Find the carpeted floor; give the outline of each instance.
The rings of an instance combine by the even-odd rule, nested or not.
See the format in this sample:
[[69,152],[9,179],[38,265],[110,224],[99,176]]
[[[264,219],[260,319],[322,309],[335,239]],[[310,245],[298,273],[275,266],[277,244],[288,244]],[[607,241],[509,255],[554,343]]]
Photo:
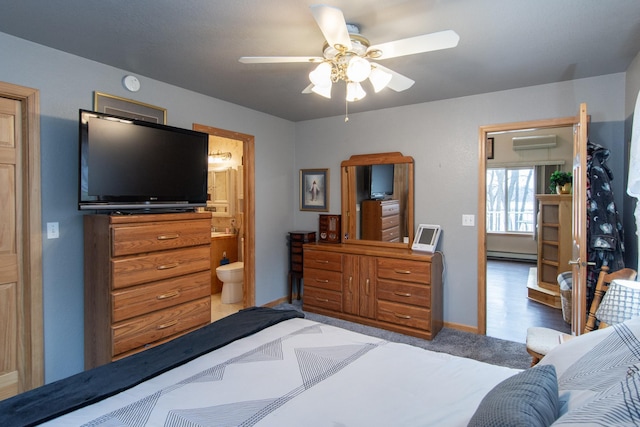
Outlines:
[[[531,361],[531,356],[527,353],[525,344],[464,332],[449,328],[445,328],[431,341],[421,339],[394,332],[342,320],[313,313],[304,312],[307,319],[335,326],[387,340],[393,342],[399,342],[430,350],[473,359],[497,365],[521,369],[529,368]],[[283,303],[273,308],[280,309],[295,309],[302,312],[300,301],[294,301],[294,304]]]

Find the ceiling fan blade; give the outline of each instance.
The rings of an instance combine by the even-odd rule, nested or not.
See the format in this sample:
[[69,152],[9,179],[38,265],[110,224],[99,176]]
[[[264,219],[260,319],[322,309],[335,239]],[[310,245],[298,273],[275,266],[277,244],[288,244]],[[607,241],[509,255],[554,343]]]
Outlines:
[[324,58],[318,57],[296,56],[264,56],[246,57],[239,57],[239,62],[248,64],[255,63],[313,63],[322,62]]
[[456,47],[460,38],[458,34],[452,30],[445,30],[443,31],[417,36],[371,46],[368,50],[370,52],[377,50],[381,52],[381,55],[374,58],[379,60],[438,50]]
[[343,46],[348,50],[352,48],[351,41],[344,16],[341,10],[332,6],[322,5],[312,5],[310,7],[313,15],[330,47]]
[[415,81],[407,77],[392,70],[377,63],[375,63],[374,66],[385,72],[389,73],[393,76],[387,86],[387,87],[397,92],[400,92],[410,88],[415,82]]

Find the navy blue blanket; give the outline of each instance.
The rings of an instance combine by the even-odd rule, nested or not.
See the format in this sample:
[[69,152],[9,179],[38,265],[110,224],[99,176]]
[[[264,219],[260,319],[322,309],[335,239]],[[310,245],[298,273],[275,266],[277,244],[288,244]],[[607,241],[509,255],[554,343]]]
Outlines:
[[293,310],[278,310],[262,307],[251,307],[161,345],[116,361],[37,388],[0,402],[0,426],[8,427],[36,425],[111,396],[218,348],[280,322],[293,318],[304,317],[303,313]]

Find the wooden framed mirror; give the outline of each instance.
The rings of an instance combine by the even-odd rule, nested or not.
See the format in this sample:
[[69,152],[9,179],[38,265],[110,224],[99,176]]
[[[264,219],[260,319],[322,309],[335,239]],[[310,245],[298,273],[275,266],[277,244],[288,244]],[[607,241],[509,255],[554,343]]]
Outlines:
[[407,248],[411,247],[414,234],[414,161],[412,157],[406,156],[399,152],[353,155],[341,163],[342,230],[344,243]]

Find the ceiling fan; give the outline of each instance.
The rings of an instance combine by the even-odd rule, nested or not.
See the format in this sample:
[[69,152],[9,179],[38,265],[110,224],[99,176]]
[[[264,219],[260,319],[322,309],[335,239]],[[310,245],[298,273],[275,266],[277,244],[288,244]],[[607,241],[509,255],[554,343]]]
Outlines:
[[245,56],[238,59],[242,63],[292,63],[307,62],[320,64],[308,74],[311,82],[301,93],[316,93],[330,99],[332,85],[342,80],[347,84],[346,100],[352,102],[362,99],[366,94],[360,83],[368,78],[376,93],[386,87],[398,92],[408,89],[416,82],[411,79],[381,65],[376,61],[397,57],[456,47],[460,38],[455,31],[448,30],[412,37],[371,46],[369,40],[359,34],[357,25],[347,24],[342,11],[335,7],[324,5],[311,5],[311,11],[326,40],[323,50],[323,56]]

